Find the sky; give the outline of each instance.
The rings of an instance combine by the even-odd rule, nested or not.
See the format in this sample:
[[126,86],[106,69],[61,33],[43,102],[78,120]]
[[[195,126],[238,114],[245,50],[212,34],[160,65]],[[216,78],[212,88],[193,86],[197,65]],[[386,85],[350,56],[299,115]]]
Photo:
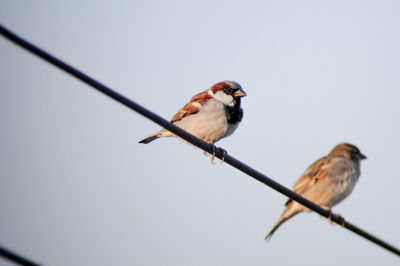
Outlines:
[[[241,84],[248,95],[242,101],[244,116],[241,124],[233,135],[216,143],[231,155],[289,188],[310,164],[328,153],[336,144],[345,141],[355,145],[369,158],[361,162],[361,176],[352,194],[333,209],[348,221],[400,248],[399,199],[400,176],[397,171],[400,142],[400,1],[390,1],[96,1],[0,0],[0,23],[4,26],[129,98],[169,120],[192,96],[222,80],[233,80]],[[287,198],[219,160],[214,165],[199,149],[173,138],[160,139],[147,145],[138,144],[139,140],[161,128],[157,125],[0,37],[0,214],[0,245],[44,265],[211,265],[398,265],[398,257],[345,229],[332,225],[314,213],[301,213],[281,226],[268,243],[263,238],[280,216]],[[10,265],[0,257],[0,265]]]

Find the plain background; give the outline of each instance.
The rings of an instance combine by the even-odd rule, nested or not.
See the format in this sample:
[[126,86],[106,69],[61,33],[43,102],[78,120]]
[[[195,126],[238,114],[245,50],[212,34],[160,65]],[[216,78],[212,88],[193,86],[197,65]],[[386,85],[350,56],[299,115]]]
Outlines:
[[[333,209],[349,221],[396,246],[400,247],[399,210],[400,177],[397,170],[400,144],[400,15],[400,1],[48,1],[0,0],[0,23],[140,104],[169,119],[195,94],[222,80],[234,80],[240,83],[249,96],[243,99],[244,119],[234,135],[217,143],[232,155],[290,188],[304,170],[315,160],[327,154],[336,144],[345,141],[355,144],[369,158],[361,163],[362,175],[352,195]],[[0,244],[35,261],[48,265],[397,265],[400,259],[385,250],[338,226],[332,226],[316,214],[301,214],[284,224],[267,244],[263,239],[282,212],[285,197],[226,164],[213,163],[196,148],[176,139],[160,139],[146,146],[136,142],[161,128],[156,125],[0,37]],[[0,258],[0,264],[9,265]]]

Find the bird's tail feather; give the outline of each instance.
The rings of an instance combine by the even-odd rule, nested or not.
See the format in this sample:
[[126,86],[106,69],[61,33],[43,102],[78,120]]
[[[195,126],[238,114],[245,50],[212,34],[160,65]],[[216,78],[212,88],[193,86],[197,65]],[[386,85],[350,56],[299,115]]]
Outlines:
[[176,136],[173,133],[165,129],[163,129],[147,137],[140,141],[138,142],[140,143],[147,144],[153,141],[158,138],[163,137],[169,137]]
[[288,206],[290,208],[286,208],[285,210],[278,221],[271,230],[266,236],[264,240],[269,240],[277,229],[285,222],[292,217],[302,211],[301,209],[292,209],[292,208]]
[[286,221],[291,217],[287,218],[283,218],[282,216],[279,220],[270,231],[266,236],[264,240],[267,240],[268,241],[272,236],[277,229]]
[[160,137],[160,132],[158,132],[154,134],[147,137],[140,141],[138,142],[140,143],[147,144],[151,142]]

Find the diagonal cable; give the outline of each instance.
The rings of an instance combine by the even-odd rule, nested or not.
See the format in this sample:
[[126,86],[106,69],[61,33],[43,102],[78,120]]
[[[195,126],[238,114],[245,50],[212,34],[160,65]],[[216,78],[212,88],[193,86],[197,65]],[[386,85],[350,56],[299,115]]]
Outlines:
[[39,266],[39,264],[35,263],[12,252],[11,251],[4,248],[0,247],[0,256],[1,256],[15,263],[17,263],[21,265],[30,266]]
[[[67,72],[73,76],[131,109],[137,112],[175,134],[203,150],[209,153],[215,151],[211,145],[201,140],[169,122],[156,114],[109,88],[75,68],[67,64],[43,50],[28,42],[0,25],[0,33],[6,38],[36,55],[48,62]],[[400,256],[400,250],[397,248],[367,232],[345,220],[341,217],[326,210],[289,189],[281,185],[265,175],[233,157],[228,154],[225,155],[221,149],[217,149],[215,156],[220,159],[224,156],[224,161],[234,167],[268,186],[303,205],[338,224],[397,255]]]

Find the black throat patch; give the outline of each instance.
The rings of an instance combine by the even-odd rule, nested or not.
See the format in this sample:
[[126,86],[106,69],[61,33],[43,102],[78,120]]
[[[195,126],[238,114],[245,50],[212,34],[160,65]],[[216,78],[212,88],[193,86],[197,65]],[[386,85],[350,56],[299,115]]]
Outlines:
[[237,100],[235,104],[233,107],[227,106],[229,105],[224,105],[226,117],[229,124],[235,124],[241,121],[243,116],[243,111],[240,107],[240,98],[238,102]]

